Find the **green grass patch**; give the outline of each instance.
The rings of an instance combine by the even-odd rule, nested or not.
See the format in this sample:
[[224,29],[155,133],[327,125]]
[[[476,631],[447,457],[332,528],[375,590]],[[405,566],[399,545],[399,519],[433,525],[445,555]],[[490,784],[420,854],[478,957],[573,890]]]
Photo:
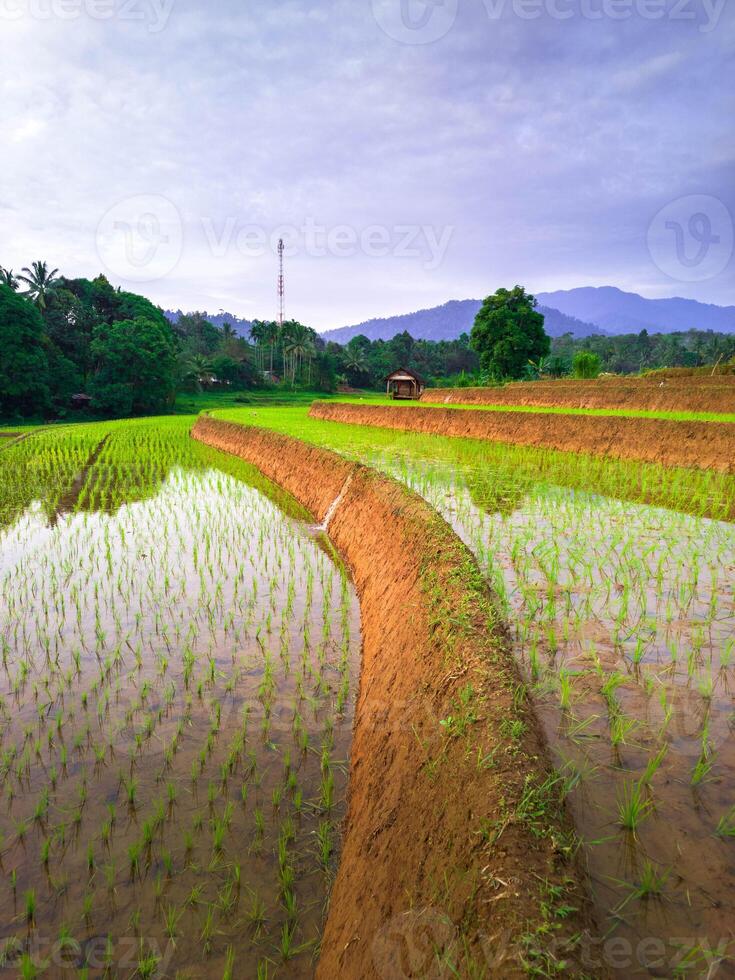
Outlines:
[[592,455],[458,437],[452,437],[311,419],[306,406],[251,406],[215,412],[216,417],[241,424],[261,426],[337,452],[395,475],[400,475],[403,459],[408,464],[417,460],[436,470],[459,472],[471,487],[477,499],[507,501],[509,506],[532,489],[553,485],[676,510],[690,514],[728,520],[735,519],[735,477],[729,474],[621,460]]

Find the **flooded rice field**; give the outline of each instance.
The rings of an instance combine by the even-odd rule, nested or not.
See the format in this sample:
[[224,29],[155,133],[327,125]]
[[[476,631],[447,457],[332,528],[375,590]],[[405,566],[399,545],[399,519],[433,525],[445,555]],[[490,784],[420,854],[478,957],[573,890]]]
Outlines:
[[601,933],[587,941],[590,969],[605,965],[621,976],[735,976],[735,717],[733,695],[735,648],[735,525],[552,485],[516,484],[491,469],[464,471],[404,455],[399,462],[383,453],[371,461],[407,482],[437,508],[474,552],[495,589],[555,758],[559,792],[569,800],[590,877]]
[[220,978],[224,977],[311,976],[339,851],[359,657],[359,608],[351,583],[295,507],[247,466],[190,441],[182,421],[83,427],[68,441],[38,435],[6,451],[19,454],[15,475],[6,479],[0,547],[0,873],[0,969],[21,976]]
[[[411,486],[439,511],[471,549],[498,596],[516,654],[554,757],[559,797],[567,801],[578,831],[580,858],[588,871],[598,927],[594,935],[580,938],[589,976],[735,978],[735,488],[734,477],[711,471],[675,469],[544,449],[396,431],[310,419],[302,409],[276,413],[266,409],[248,413],[246,421],[301,437],[382,470]],[[221,417],[240,422],[244,413],[228,409]]]

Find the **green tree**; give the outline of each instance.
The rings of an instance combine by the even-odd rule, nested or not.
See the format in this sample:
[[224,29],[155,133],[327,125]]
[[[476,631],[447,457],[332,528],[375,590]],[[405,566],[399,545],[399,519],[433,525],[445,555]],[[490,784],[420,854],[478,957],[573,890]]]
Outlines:
[[573,356],[572,367],[573,374],[575,378],[584,379],[592,379],[598,377],[601,367],[601,361],[599,356],[595,353],[588,351],[579,351]]
[[212,356],[221,344],[221,334],[218,328],[209,321],[199,312],[180,316],[175,327],[175,332],[180,339],[184,347],[193,355]]
[[550,340],[544,330],[544,316],[536,311],[536,299],[519,286],[515,286],[511,291],[501,288],[493,295],[486,298],[475,320],[470,337],[470,346],[479,354],[481,366],[496,381],[523,377],[530,360],[536,362],[547,355],[550,350]]
[[105,414],[117,416],[162,411],[171,403],[175,391],[176,361],[172,331],[168,325],[143,317],[132,320],[117,321],[111,324],[100,324],[95,329],[91,349],[98,367],[90,387],[93,408]]
[[351,341],[345,348],[342,363],[345,370],[350,375],[352,380],[364,379],[369,370],[368,358],[365,350],[360,344],[355,344]]
[[0,414],[6,416],[17,415],[32,415],[43,410],[48,402],[48,364],[46,352],[43,345],[43,321],[37,309],[27,300],[5,285],[0,285]]
[[25,283],[27,287],[26,295],[30,297],[40,310],[45,310],[47,297],[58,281],[56,277],[58,268],[49,272],[47,263],[43,261],[32,262],[32,267],[24,267],[21,275],[17,276],[18,281]]
[[5,285],[14,291],[17,290],[19,285],[18,280],[12,269],[6,269],[0,265],[0,285]]
[[311,362],[316,353],[314,345],[313,330],[295,321],[288,321],[284,324],[283,333],[284,331],[283,343],[285,363],[290,370],[292,383],[295,383],[298,375],[303,372],[303,366],[306,362],[308,375],[307,382],[311,381]]

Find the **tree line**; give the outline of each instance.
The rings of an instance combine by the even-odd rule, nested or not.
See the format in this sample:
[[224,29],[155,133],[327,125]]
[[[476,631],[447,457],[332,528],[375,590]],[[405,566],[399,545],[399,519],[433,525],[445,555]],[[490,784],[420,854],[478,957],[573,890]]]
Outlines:
[[0,414],[1,418],[64,417],[74,408],[82,407],[95,416],[120,417],[169,411],[179,391],[244,390],[280,381],[293,385],[313,385],[328,390],[334,389],[336,371],[318,348],[316,331],[290,320],[275,338],[269,334],[272,355],[277,352],[283,363],[283,379],[266,373],[258,329],[251,341],[238,335],[230,323],[218,328],[199,313],[181,315],[173,325],[161,310],[145,297],[113,287],[103,274],[92,280],[67,278],[41,260],[17,272],[0,267]]
[[231,324],[214,325],[201,313],[182,314],[174,324],[147,298],[113,287],[105,277],[68,279],[40,260],[16,273],[0,266],[0,418],[65,417],[76,402],[98,416],[119,417],[168,411],[179,391],[224,390],[236,391],[276,385],[328,392],[341,385],[381,391],[386,375],[400,367],[412,369],[431,385],[488,385],[514,379],[563,376],[594,377],[601,372],[632,373],[663,367],[691,367],[731,361],[735,355],[735,336],[692,330],[683,333],[606,336],[548,338],[535,299],[520,287],[499,290],[485,300],[470,334],[448,341],[415,340],[407,331],[375,342],[360,334],[345,345],[324,341],[313,329],[298,322],[253,321],[247,338],[240,336]]

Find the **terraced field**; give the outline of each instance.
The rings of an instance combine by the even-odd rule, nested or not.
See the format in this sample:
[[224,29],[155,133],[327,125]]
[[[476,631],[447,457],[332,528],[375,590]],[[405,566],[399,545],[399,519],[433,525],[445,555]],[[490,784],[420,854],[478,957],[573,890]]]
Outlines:
[[473,551],[492,584],[513,635],[514,647],[555,757],[560,791],[575,817],[598,914],[597,948],[622,941],[620,975],[661,975],[661,969],[695,976],[732,973],[730,923],[735,887],[735,749],[731,690],[735,636],[735,525],[735,480],[729,475],[602,460],[552,452],[354,426],[308,418],[303,410],[263,412],[226,413],[226,417],[290,433],[385,471],[411,485],[444,516]]
[[359,665],[359,609],[350,581],[301,507],[247,465],[190,441],[189,421],[157,420],[81,427],[41,433],[4,451],[0,541],[0,765],[2,780],[0,904],[5,911],[2,968],[21,976],[268,976],[278,963],[292,976],[311,976],[339,847],[350,749],[354,689]]
[[735,976],[731,912],[735,895],[735,718],[731,696],[735,655],[735,475],[725,472],[320,420],[306,405],[229,409],[196,426],[188,417],[57,427],[8,442],[0,469],[0,768],[0,901],[8,913],[1,952],[3,968],[24,977],[65,975],[123,977],[317,976],[321,977]]

